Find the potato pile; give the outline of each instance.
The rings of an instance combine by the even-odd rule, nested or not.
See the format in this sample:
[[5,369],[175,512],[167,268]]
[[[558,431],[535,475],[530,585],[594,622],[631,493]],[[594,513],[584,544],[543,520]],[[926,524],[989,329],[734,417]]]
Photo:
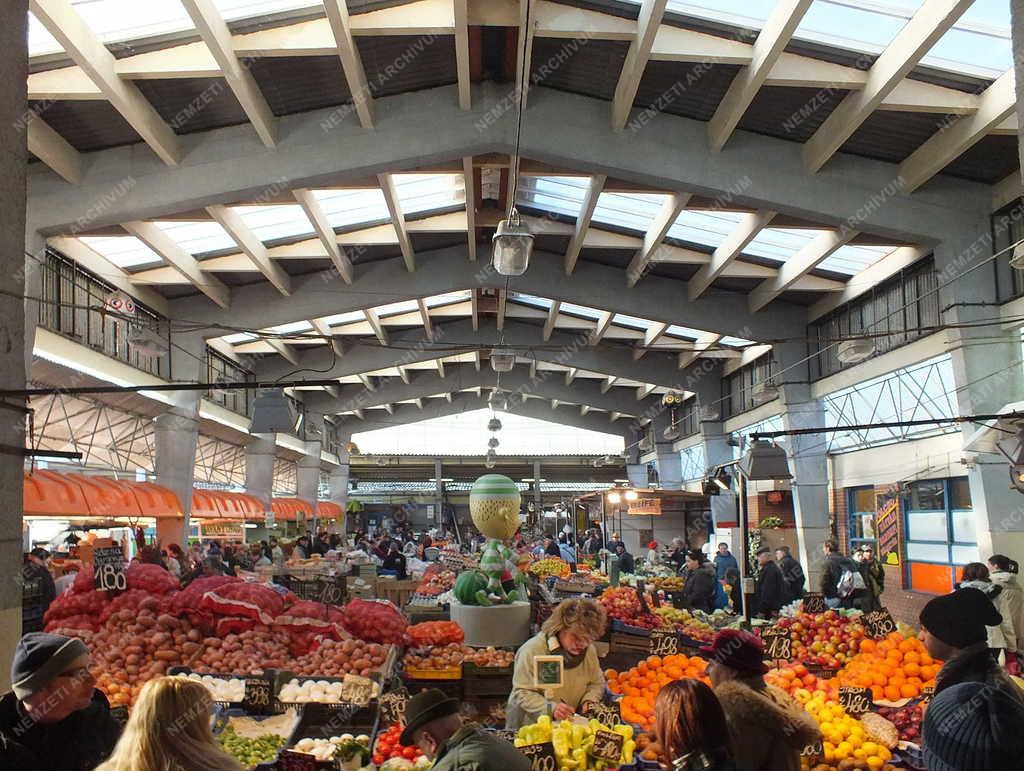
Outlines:
[[366,677],[381,668],[386,661],[389,650],[389,645],[365,642],[359,639],[348,639],[343,641],[325,640],[313,651],[290,661],[286,668],[300,675],[321,675],[331,677],[341,677],[347,674],[360,675]]
[[405,666],[417,669],[424,669],[437,670],[460,666],[466,657],[474,653],[473,648],[455,643],[451,643],[443,646],[435,646],[408,651],[404,658]]
[[290,660],[287,635],[272,632],[266,627],[257,627],[253,630],[228,634],[223,638],[208,637],[203,640],[204,649],[201,655],[191,664],[192,668],[201,671],[229,674],[246,674],[269,668],[285,668]]
[[168,668],[189,663],[202,649],[202,635],[187,622],[166,614],[159,614],[159,597],[148,597],[139,603],[137,610],[127,608],[116,611],[90,640],[92,653],[92,671],[97,681],[97,685],[106,695],[112,706],[130,705],[135,702],[142,685],[148,680],[165,674]]
[[498,650],[493,647],[489,647],[484,649],[477,649],[465,657],[465,661],[473,664],[479,667],[507,667],[513,664],[515,657],[515,653],[511,651]]

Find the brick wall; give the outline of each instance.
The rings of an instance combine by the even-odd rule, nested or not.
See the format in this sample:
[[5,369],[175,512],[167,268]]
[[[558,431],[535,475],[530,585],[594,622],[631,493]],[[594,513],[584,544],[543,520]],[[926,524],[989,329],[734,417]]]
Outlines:
[[837,536],[842,553],[848,553],[849,545],[847,496],[843,488],[831,488],[830,505],[833,531]]
[[906,590],[902,586],[902,568],[897,566],[885,566],[886,584],[882,597],[882,603],[890,612],[895,620],[903,622],[915,628],[919,627],[919,614],[924,605],[931,599],[932,595]]

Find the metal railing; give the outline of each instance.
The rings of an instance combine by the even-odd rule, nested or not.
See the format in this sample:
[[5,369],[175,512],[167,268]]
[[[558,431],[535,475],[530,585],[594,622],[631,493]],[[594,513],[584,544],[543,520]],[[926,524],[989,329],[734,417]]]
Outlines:
[[[222,383],[255,381],[253,372],[211,348],[207,346],[206,355],[206,383]],[[212,388],[206,393],[206,398],[240,415],[250,417],[254,391],[250,389],[237,389],[225,390]]]
[[171,379],[170,355],[155,356],[143,354],[130,341],[132,327],[146,327],[166,342],[169,351],[170,345],[170,327],[167,319],[135,301],[135,323],[114,316],[104,311],[105,301],[118,290],[49,246],[39,266],[41,276],[38,324],[43,327],[148,373],[167,380]]

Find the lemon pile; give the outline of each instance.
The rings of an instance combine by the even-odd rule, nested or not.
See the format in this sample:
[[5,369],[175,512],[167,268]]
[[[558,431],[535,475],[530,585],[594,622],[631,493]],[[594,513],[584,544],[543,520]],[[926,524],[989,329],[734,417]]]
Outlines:
[[888,748],[872,740],[859,720],[847,714],[838,702],[825,699],[823,692],[814,694],[804,707],[817,721],[823,737],[823,763],[839,768],[843,761],[853,760],[858,762],[854,764],[843,764],[843,768],[862,768],[883,770],[893,756]]

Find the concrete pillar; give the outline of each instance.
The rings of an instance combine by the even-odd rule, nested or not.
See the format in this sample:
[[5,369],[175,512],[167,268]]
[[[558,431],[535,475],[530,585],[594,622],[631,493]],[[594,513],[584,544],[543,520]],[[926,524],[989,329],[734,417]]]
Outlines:
[[[1024,399],[1024,375],[1018,362],[1021,351],[1019,329],[1005,331],[995,325],[947,330],[959,414],[997,413],[1004,405]],[[1001,454],[978,454],[972,468],[966,469],[970,488],[978,546],[982,562],[994,553],[1017,555],[1024,553],[1024,496],[1011,487],[1007,461]],[[943,324],[963,324],[992,315],[996,299],[996,290],[990,266],[970,269],[991,255],[990,233],[987,222],[979,223],[974,232],[965,232],[958,242],[944,242],[935,248],[935,260],[940,283],[951,282],[946,289],[940,290],[939,307],[944,310]],[[978,426],[968,423],[962,428],[965,439],[974,433]]]
[[[1024,0],[1011,0],[1011,27],[1012,49],[1015,72],[1015,80],[1019,83],[1024,83]],[[1016,91],[1016,113],[1019,121],[1024,121],[1024,88]],[[1018,174],[1024,173],[1024,144],[1020,140],[1020,134],[1018,131],[1018,154],[1021,161],[1021,169]]]
[[[25,306],[19,298],[25,289],[18,278],[24,267],[27,147],[25,130],[27,61],[27,0],[15,0],[0,4],[0,124],[0,217],[0,285],[5,293],[0,296],[0,388],[24,389],[26,379],[25,340]],[[0,519],[0,565],[8,579],[0,582],[0,661],[10,662],[21,631],[22,585],[17,579],[22,564],[23,488],[23,457],[10,454],[0,457],[0,485],[9,503]],[[6,410],[0,425],[0,443],[24,447],[23,414]],[[0,689],[9,689],[8,666],[0,667]]]
[[435,458],[434,465],[435,490],[434,495],[435,524],[439,529],[443,529],[443,513],[442,513],[444,498],[444,483],[441,481],[443,477],[443,461],[439,458]]
[[165,548],[173,542],[183,546],[187,544],[194,482],[195,459],[198,442],[199,417],[198,412],[200,397],[199,392],[185,392],[190,397],[191,404],[171,408],[154,420],[154,429],[156,482],[172,490],[178,497],[183,513],[183,519],[158,519],[157,524],[157,538]]
[[298,498],[311,504],[313,512],[313,521],[307,523],[300,519],[299,523],[299,530],[303,531],[307,524],[309,528],[318,527],[318,496],[321,468],[321,444],[320,440],[305,442],[305,454],[297,461],[297,472],[296,493]]
[[[329,487],[328,500],[340,506],[343,512],[346,512],[348,493],[350,469],[350,457],[348,451],[342,443],[338,450],[340,465],[330,471],[328,486]],[[339,532],[344,533],[347,525],[347,515],[343,524],[335,528]]]
[[632,487],[642,489],[648,487],[648,476],[646,464],[640,463],[626,463],[626,474]]
[[[831,535],[829,528],[827,434],[811,434],[784,438],[793,479],[792,495],[799,550],[798,559],[804,567],[809,587],[817,586],[824,558],[822,546]],[[784,428],[788,430],[825,427],[825,415],[823,403],[811,396],[805,344],[801,343],[785,343],[775,345],[777,370],[781,372],[778,384],[784,407],[782,415]]]
[[[700,427],[706,466],[711,468],[734,460],[733,447],[727,443],[729,436],[724,431],[723,424],[719,421],[701,421]],[[710,503],[714,527],[738,527],[737,495],[732,490],[720,491],[718,495],[711,496]],[[735,478],[735,469],[728,472]]]
[[671,421],[671,411],[663,410],[653,417],[655,445],[657,456],[658,479],[662,489],[671,490],[682,490],[682,469],[681,456],[673,447],[675,441],[664,439],[664,432],[669,428]]
[[245,482],[246,492],[261,501],[269,511],[273,494],[273,483],[274,465],[276,457],[276,443],[274,434],[254,434],[246,447],[246,469]]
[[538,517],[541,517],[543,509],[542,506],[542,495],[540,485],[541,473],[541,463],[538,459],[533,461],[534,497],[535,508]]

